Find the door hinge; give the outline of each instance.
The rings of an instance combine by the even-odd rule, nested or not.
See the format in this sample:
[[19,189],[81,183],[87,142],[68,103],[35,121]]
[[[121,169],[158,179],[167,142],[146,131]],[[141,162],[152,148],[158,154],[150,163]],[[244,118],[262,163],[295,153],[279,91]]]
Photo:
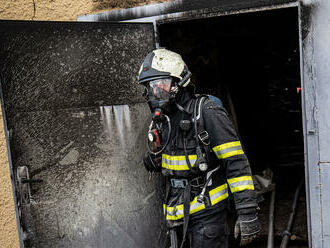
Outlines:
[[31,183],[39,183],[44,181],[41,179],[30,179],[28,168],[27,166],[21,166],[17,168],[17,180],[19,197],[19,201],[20,205],[26,205],[30,203],[31,195],[31,188],[30,190]]

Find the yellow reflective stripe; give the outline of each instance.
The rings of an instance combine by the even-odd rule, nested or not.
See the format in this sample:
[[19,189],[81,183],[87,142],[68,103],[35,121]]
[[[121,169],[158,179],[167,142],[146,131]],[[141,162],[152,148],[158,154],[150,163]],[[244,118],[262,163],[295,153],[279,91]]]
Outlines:
[[243,150],[236,150],[238,151],[233,151],[225,153],[225,154],[218,155],[216,156],[220,159],[224,159],[232,156],[244,154]]
[[171,207],[167,206],[167,212],[171,212],[181,210],[183,210],[184,206],[183,208],[183,204],[179,204],[181,205],[177,205],[176,207]]
[[232,193],[245,190],[254,190],[254,185],[245,185],[241,186],[237,186],[232,188],[230,188]]
[[[164,162],[162,163],[162,167],[170,170],[189,170],[189,166],[187,165],[171,165]],[[194,167],[193,163],[191,166]]]
[[221,185],[218,187],[209,191],[209,196],[211,197],[216,193],[227,188],[227,184],[222,184],[224,185]]
[[174,220],[172,221],[177,220],[178,220],[184,217],[183,215],[181,216],[182,215],[178,216],[169,216],[169,214],[166,218],[166,220]]
[[229,184],[230,184],[242,181],[253,181],[252,177],[250,176],[240,176],[242,177],[238,177],[232,178],[227,180]]
[[240,141],[235,141],[233,142],[229,142],[212,148],[215,153],[219,159],[224,159],[232,156],[244,154],[244,153],[242,149]]
[[[180,204],[175,207],[171,207],[164,205],[164,210],[166,207],[167,213],[166,219],[171,220],[176,220],[184,217],[184,212],[183,214],[184,209],[184,205],[182,204]],[[197,197],[195,197],[190,203],[190,214],[192,214],[200,211],[204,209],[205,209],[205,207],[204,203],[200,203],[197,201]],[[174,214],[175,212],[175,215],[171,215]]]
[[[189,170],[189,167],[186,161],[186,160],[185,156],[173,156],[165,154],[163,154],[162,157],[162,167],[171,170]],[[192,167],[196,166],[195,165],[195,161],[197,160],[197,155],[189,155],[188,158]]]
[[165,205],[167,204],[163,204],[164,214],[167,212],[166,220],[176,220],[180,219],[184,217],[183,210],[183,204],[179,205],[175,206],[177,207],[170,207]]
[[241,146],[241,142],[239,141],[234,141],[236,142],[231,142],[225,143],[221,145],[214,147],[213,148],[213,149],[215,152],[221,150],[226,149],[231,147],[240,146]]
[[[227,184],[224,184],[210,191],[209,190],[209,194],[211,201],[211,205],[214,205],[223,200],[227,198],[228,197]],[[219,191],[220,192],[223,191],[222,193],[218,195]]]
[[[228,196],[227,188],[227,184],[223,184],[214,189],[208,192],[211,200],[211,205],[214,205],[227,198]],[[184,205],[182,204],[172,207],[167,206],[163,203],[164,213],[167,213],[166,218],[168,220],[176,220],[180,219],[184,217],[184,212],[183,214],[184,209]],[[204,203],[199,203],[197,200],[197,195],[190,203],[190,214],[194,214],[206,208]]]
[[[204,209],[205,209],[205,205],[204,203],[200,203],[197,201],[197,197],[196,196],[190,204],[191,204],[190,210],[190,214],[192,214],[200,211]],[[197,206],[194,206],[195,205]]]
[[227,180],[228,182],[232,193],[239,191],[248,190],[254,190],[254,186],[252,177],[250,176],[241,176],[243,177],[232,178]]
[[221,201],[226,200],[224,199],[228,198],[228,190],[226,193],[221,196],[216,198],[213,200],[211,200],[211,204],[214,205],[220,202]]
[[[182,156],[173,156],[165,154],[162,154],[162,158],[173,161],[185,161],[186,159],[184,155]],[[194,160],[192,159],[197,159],[197,155],[188,155],[188,158]]]
[[166,220],[178,220],[184,217],[184,215],[182,214],[178,215],[175,215],[171,216],[173,215],[168,215],[166,216]]

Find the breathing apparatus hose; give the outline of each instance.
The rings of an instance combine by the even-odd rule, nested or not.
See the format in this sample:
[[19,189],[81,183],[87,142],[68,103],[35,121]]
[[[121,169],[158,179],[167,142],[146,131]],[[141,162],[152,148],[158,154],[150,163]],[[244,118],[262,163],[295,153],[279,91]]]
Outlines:
[[194,105],[194,110],[193,114],[194,122],[194,127],[195,133],[196,145],[199,146],[198,134],[197,123],[197,109],[198,103],[197,105],[198,100],[199,99],[197,99]]
[[[168,116],[164,114],[164,116],[166,119],[168,126],[168,133],[166,141],[162,148],[158,151],[157,152],[153,152],[150,146],[150,144],[148,140],[147,141],[147,148],[149,153],[154,155],[155,156],[163,152],[166,147],[168,144],[170,140],[171,134],[171,125],[170,120]],[[149,131],[150,131],[154,124],[154,121],[152,120],[150,125],[149,127]]]
[[[198,168],[202,171],[206,171],[208,169],[208,165],[203,155],[201,146],[199,141],[199,137],[197,125],[197,106],[201,107],[201,106],[203,99],[204,98],[200,98],[195,101],[194,110],[194,127],[195,131],[196,147],[196,151],[197,159],[195,163]],[[197,104],[199,99],[199,104]]]
[[187,151],[187,140],[185,136],[183,139],[183,144],[185,156],[186,161],[188,166],[191,171],[192,169],[192,168],[189,158]]

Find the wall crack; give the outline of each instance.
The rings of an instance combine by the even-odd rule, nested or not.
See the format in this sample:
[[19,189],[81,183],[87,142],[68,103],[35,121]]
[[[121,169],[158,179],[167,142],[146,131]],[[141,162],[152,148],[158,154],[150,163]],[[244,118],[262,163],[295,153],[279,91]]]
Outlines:
[[32,19],[33,21],[36,15],[36,5],[35,0],[32,0],[33,4],[33,14]]

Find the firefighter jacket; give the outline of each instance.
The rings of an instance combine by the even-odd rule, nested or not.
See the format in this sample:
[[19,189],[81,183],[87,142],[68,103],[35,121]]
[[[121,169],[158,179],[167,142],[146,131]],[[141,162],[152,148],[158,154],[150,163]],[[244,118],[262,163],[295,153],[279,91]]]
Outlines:
[[[246,208],[257,207],[257,205],[249,163],[232,123],[229,119],[225,109],[207,97],[200,98],[190,97],[190,100],[186,99],[182,105],[185,106],[186,111],[177,111],[170,116],[171,122],[171,137],[167,146],[161,155],[161,170],[167,181],[167,191],[163,207],[166,220],[169,227],[176,226],[183,223],[184,215],[184,188],[187,183],[191,183],[190,206],[190,219],[196,219],[211,214],[219,212],[227,207],[229,194],[232,193],[235,204],[236,210]],[[183,120],[197,121],[199,133],[203,132],[209,136],[208,146],[203,146],[203,151],[208,163],[208,170],[203,173],[197,168],[196,162],[197,158],[196,149],[197,145],[195,130],[192,125],[188,131],[182,131],[179,124]],[[202,187],[213,170],[210,181],[207,186],[205,194],[206,198],[203,202],[199,202],[197,198],[201,191]],[[193,112],[194,106],[198,109],[196,119],[194,120]],[[165,137],[167,131],[165,126],[163,132]],[[200,104],[195,102],[201,100]]]

